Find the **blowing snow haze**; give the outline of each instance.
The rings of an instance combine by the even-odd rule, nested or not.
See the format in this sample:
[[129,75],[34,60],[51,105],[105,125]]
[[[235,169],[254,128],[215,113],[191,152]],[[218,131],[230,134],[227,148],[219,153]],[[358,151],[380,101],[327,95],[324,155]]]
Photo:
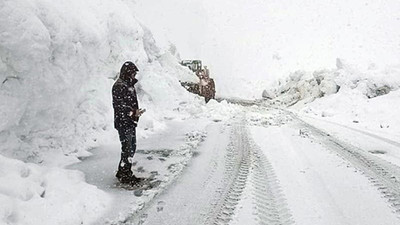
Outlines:
[[[220,94],[231,95],[245,94],[250,97],[260,97],[240,89],[247,88],[253,89],[261,81],[272,80],[278,77],[287,76],[289,72],[300,70],[330,69],[335,67],[335,59],[340,58],[359,67],[366,68],[372,64],[380,66],[384,66],[397,63],[400,58],[400,2],[393,0],[384,1],[364,0],[345,1],[347,0],[325,1],[310,0],[302,1],[290,0],[286,1],[274,0],[242,0],[228,1],[224,0],[214,1],[209,0],[201,1],[196,0],[188,1],[169,0],[160,2],[155,0],[138,1],[141,6],[138,11],[143,21],[152,28],[157,37],[166,37],[177,46],[182,58],[201,58],[210,66],[212,74],[217,81],[217,87]],[[243,86],[250,80],[254,80],[254,85]]]

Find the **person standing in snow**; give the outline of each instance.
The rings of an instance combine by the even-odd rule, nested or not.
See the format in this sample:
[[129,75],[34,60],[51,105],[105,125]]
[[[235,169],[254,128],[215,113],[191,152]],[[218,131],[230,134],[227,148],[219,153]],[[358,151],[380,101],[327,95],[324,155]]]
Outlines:
[[134,86],[138,81],[135,77],[139,70],[134,63],[127,61],[122,65],[119,77],[114,84],[112,88],[112,92],[114,113],[114,126],[118,132],[121,145],[121,157],[116,175],[116,176],[121,183],[130,184],[138,183],[140,179],[134,176],[131,169],[134,155],[136,150],[136,127],[140,116],[146,111],[139,108],[136,91]]

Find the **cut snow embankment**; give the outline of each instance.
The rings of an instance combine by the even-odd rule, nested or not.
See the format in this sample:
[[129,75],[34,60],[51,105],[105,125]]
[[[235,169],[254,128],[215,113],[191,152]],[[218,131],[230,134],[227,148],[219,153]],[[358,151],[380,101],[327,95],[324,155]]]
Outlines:
[[400,108],[397,106],[400,101],[400,67],[391,67],[383,70],[374,68],[370,68],[363,72],[350,66],[346,65],[339,58],[337,61],[337,69],[331,70],[316,71],[312,73],[298,71],[292,74],[285,80],[278,81],[278,84],[273,88],[265,90],[263,94],[265,98],[270,98],[276,104],[283,104],[291,107],[289,108],[303,116],[310,116],[337,123],[355,128],[372,132],[393,139],[400,137]]
[[110,199],[106,193],[85,182],[85,177],[80,172],[63,169],[66,165],[79,161],[79,157],[90,155],[89,149],[119,138],[113,127],[113,113],[111,101],[111,87],[123,62],[130,60],[136,63],[140,70],[137,91],[141,107],[147,110],[141,119],[138,130],[139,138],[143,138],[160,129],[164,129],[166,120],[182,120],[205,110],[203,100],[185,91],[178,82],[194,75],[189,70],[179,66],[176,52],[158,48],[150,31],[140,24],[132,13],[134,4],[119,0],[60,1],[32,0],[6,0],[0,2],[0,179],[0,223],[27,224],[87,224],[96,219],[105,210]]

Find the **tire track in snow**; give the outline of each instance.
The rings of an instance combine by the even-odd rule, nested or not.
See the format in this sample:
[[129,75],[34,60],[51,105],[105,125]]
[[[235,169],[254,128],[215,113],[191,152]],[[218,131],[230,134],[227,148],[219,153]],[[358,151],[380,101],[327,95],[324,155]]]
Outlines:
[[277,176],[275,174],[272,166],[256,144],[255,144],[253,140],[250,140],[254,150],[253,155],[253,159],[255,162],[255,166],[252,174],[254,178],[251,179],[254,187],[255,187],[254,196],[256,200],[257,210],[257,214],[259,218],[259,224],[286,225],[293,224],[292,216],[287,206],[286,201],[283,194],[279,184]]
[[338,139],[311,125],[292,115],[300,122],[300,126],[307,129],[315,139],[328,147],[332,151],[336,153],[353,166],[367,176],[370,181],[381,193],[383,197],[387,199],[388,202],[400,219],[400,168],[397,166],[389,162],[372,155],[359,148]]
[[288,225],[293,223],[292,216],[287,208],[286,203],[280,188],[278,180],[271,165],[254,141],[250,139],[247,131],[243,124],[234,126],[231,136],[231,142],[228,148],[227,158],[225,168],[226,168],[224,181],[226,188],[221,191],[221,198],[213,209],[214,212],[210,218],[207,224],[229,224],[236,212],[238,203],[242,199],[245,188],[251,186],[253,190],[251,194],[255,205],[254,206],[255,210],[254,214],[257,218],[258,224],[281,225]]
[[387,143],[400,148],[400,143],[384,137],[371,133],[367,131],[358,129],[348,126],[338,123],[330,121],[320,119],[311,117],[309,117],[307,118],[316,119],[323,122],[332,124],[338,126],[354,131],[371,137]]

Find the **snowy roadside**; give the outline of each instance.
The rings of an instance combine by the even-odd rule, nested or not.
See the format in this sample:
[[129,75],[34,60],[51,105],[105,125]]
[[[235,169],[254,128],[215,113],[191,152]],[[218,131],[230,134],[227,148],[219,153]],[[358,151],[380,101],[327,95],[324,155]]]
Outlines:
[[399,166],[399,151],[400,125],[400,109],[397,105],[400,101],[400,91],[399,66],[389,66],[385,68],[379,68],[372,66],[363,70],[347,64],[342,59],[337,59],[337,69],[322,70],[311,72],[296,71],[285,79],[281,79],[277,84],[264,91],[263,96],[272,100],[266,101],[274,105],[280,105],[303,120],[343,140]]
[[333,122],[329,120],[324,120],[320,118],[310,117],[306,117],[304,116],[300,118],[306,122],[334,137],[347,142],[361,149],[365,152],[383,159],[400,167],[400,143],[398,138],[394,138],[398,135],[396,134],[389,134],[375,131],[375,132],[368,130],[359,128],[351,123],[347,124]]
[[400,90],[395,90],[385,95],[369,99],[355,93],[353,94],[339,94],[328,96],[323,99],[318,99],[308,105],[299,111],[298,114],[303,118],[314,118],[318,120],[329,122],[332,124],[336,124],[349,127],[354,129],[371,133],[390,139],[395,140],[400,138],[400,119],[398,115],[400,115],[400,110],[397,106],[400,101]]
[[300,109],[293,108],[289,110],[306,122],[328,133],[333,136],[345,141],[373,155],[375,155],[396,165],[400,166],[400,133],[400,120],[398,116],[400,113],[400,108],[397,106],[400,101],[400,90],[395,90],[387,94],[369,99],[362,96],[357,93],[347,94],[340,93],[317,99],[313,102]]

